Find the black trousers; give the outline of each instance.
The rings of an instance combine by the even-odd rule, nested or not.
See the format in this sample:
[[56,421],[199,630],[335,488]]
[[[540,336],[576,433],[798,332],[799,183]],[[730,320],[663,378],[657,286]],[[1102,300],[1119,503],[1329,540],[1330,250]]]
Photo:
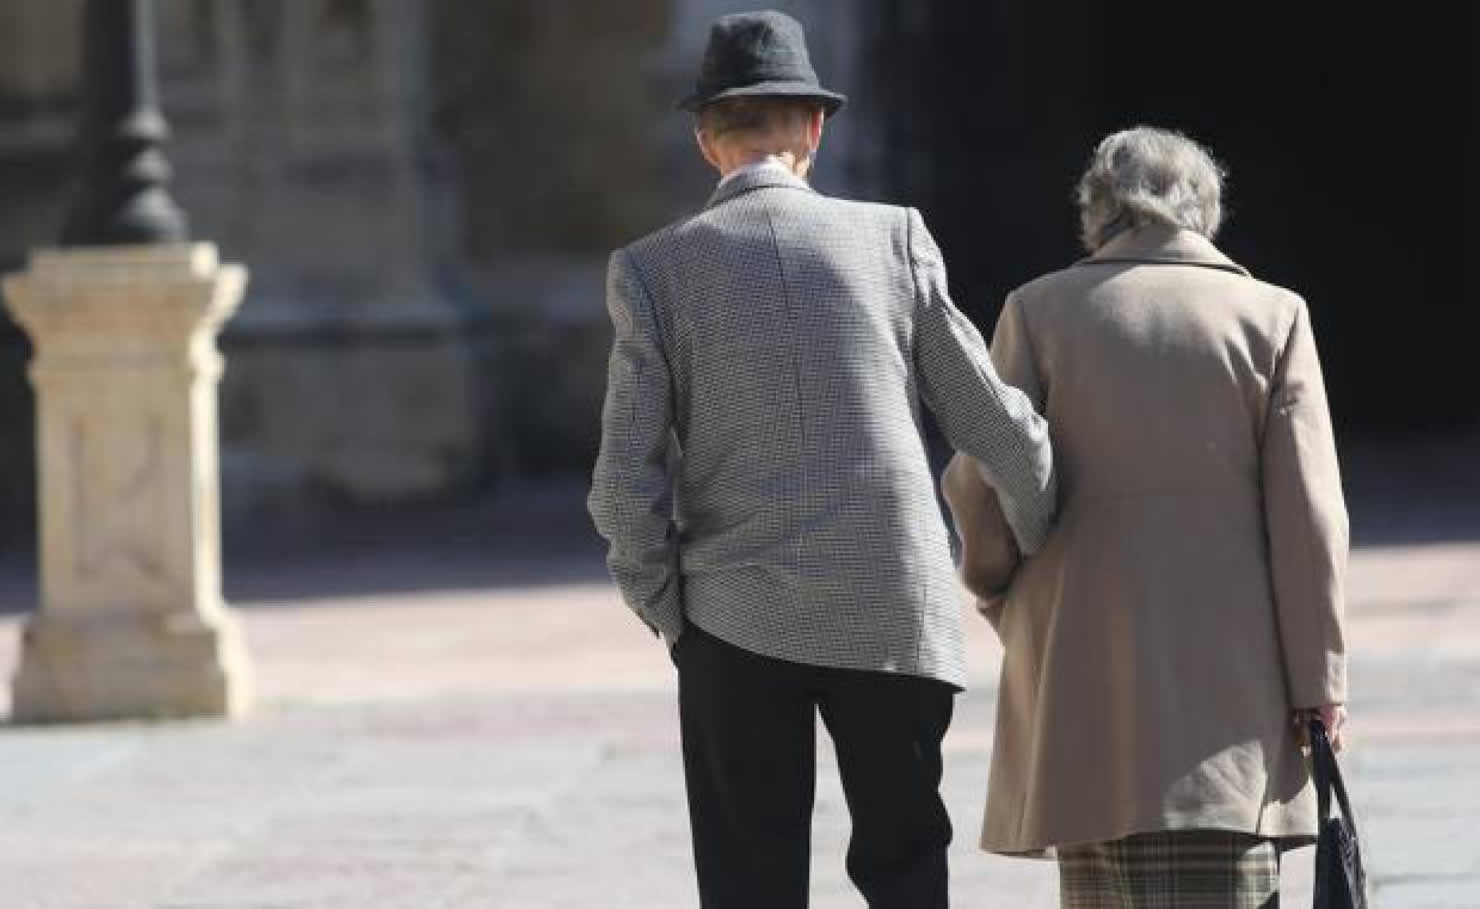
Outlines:
[[815,782],[815,717],[819,712],[835,744],[840,774],[853,825],[846,865],[848,874],[873,909],[944,909],[948,904],[947,848],[953,831],[938,790],[942,771],[941,740],[951,719],[955,689],[939,681],[891,674],[815,667],[768,658],[736,647],[689,625],[673,652],[679,671],[683,751],[698,884],[703,909],[804,909],[808,903],[811,822]]

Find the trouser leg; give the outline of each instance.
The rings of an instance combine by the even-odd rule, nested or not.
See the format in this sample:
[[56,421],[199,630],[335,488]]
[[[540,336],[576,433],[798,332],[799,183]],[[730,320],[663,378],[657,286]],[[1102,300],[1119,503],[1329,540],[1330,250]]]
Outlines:
[[1136,834],[1112,841],[1060,848],[1061,905],[1069,909],[1279,909],[1279,853],[1275,841],[1250,834],[1207,830],[1183,830]]
[[942,770],[941,742],[951,719],[955,690],[944,683],[914,677],[865,672],[831,671],[818,703],[836,747],[841,778],[853,822],[847,861],[848,874],[873,909],[944,909],[948,904],[947,848],[952,838],[951,822],[939,792]]
[[694,852],[702,908],[713,909],[805,909],[808,898],[811,820],[815,783],[815,707],[808,687],[808,668],[752,654],[691,627],[681,637],[675,655],[679,667],[680,709],[684,760]]

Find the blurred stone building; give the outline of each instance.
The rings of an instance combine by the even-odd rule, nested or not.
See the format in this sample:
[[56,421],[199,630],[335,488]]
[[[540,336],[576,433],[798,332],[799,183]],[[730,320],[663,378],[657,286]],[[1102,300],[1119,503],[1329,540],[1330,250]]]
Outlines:
[[[763,3],[739,0],[156,0],[175,192],[196,234],[253,269],[246,303],[221,340],[229,361],[222,391],[224,502],[229,522],[283,509],[471,500],[504,480],[584,472],[594,451],[608,335],[602,288],[608,250],[701,205],[712,185],[674,101],[688,90],[712,17]],[[1299,290],[1310,301],[1340,432],[1380,438],[1420,432],[1473,447],[1480,431],[1468,316],[1480,300],[1471,260],[1480,240],[1480,4],[1450,4],[1416,13],[1335,17],[1315,6],[1228,18],[1223,6],[1148,0],[1128,9],[1091,0],[942,2],[911,0],[772,0],[804,21],[823,80],[851,95],[849,109],[828,127],[817,182],[821,190],[919,205],[947,256],[956,301],[988,329],[1006,290],[1079,256],[1069,192],[1094,141],[1136,122],[1179,128],[1208,143],[1231,168],[1230,219],[1219,245],[1258,276]],[[0,5],[0,270],[19,268],[27,249],[55,242],[70,195],[79,101],[80,0],[5,0]],[[25,338],[0,315],[0,545],[28,532],[33,471]]]
[[[737,4],[699,0],[157,0],[161,79],[176,197],[190,217],[193,236],[220,244],[224,256],[253,269],[246,303],[221,340],[229,364],[222,390],[223,473],[228,521],[268,510],[353,503],[420,503],[474,497],[502,479],[585,470],[596,445],[609,330],[602,296],[608,251],[703,202],[711,181],[692,150],[686,119],[672,107],[689,86],[710,19]],[[55,243],[70,198],[80,97],[81,0],[8,0],[0,6],[0,270],[19,268],[28,249]],[[0,315],[0,525],[22,534],[30,519],[32,488],[30,392],[24,381],[25,338]],[[856,14],[867,5],[816,0],[782,4],[812,25],[816,61],[831,83],[848,88],[863,40]],[[865,118],[851,117],[829,136],[822,183],[867,195],[879,177]]]

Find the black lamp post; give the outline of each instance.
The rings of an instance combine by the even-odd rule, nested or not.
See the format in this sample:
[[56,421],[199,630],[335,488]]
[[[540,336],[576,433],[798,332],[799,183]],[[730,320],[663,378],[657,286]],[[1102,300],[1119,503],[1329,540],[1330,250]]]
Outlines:
[[188,238],[186,217],[166,192],[172,169],[160,149],[170,132],[159,107],[155,51],[155,17],[153,0],[87,0],[85,11],[85,68],[87,111],[84,132],[85,175],[82,191],[63,234],[63,244],[72,246],[182,242]]

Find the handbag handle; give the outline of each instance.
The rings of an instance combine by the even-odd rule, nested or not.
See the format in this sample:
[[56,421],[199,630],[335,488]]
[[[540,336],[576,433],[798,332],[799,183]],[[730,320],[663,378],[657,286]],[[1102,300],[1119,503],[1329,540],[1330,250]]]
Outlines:
[[1309,734],[1312,762],[1312,773],[1317,791],[1319,820],[1323,826],[1330,817],[1331,797],[1333,790],[1342,815],[1354,829],[1355,821],[1342,775],[1325,727],[1318,716],[1312,716],[1309,721]]

